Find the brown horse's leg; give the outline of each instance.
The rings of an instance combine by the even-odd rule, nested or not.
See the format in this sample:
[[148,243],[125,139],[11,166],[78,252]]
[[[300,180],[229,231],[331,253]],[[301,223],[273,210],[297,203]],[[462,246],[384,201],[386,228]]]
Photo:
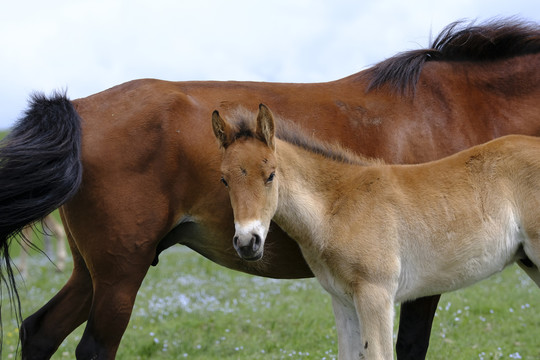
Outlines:
[[118,186],[113,188],[113,183],[103,190],[105,194],[81,193],[66,206],[67,223],[77,242],[77,246],[85,261],[92,277],[93,289],[93,298],[85,330],[76,351],[77,359],[92,359],[97,360],[114,359],[117,350],[130,318],[137,293],[144,278],[156,255],[156,249],[160,239],[167,233],[170,220],[168,214],[169,208],[167,203],[141,189],[152,188],[145,184],[134,190],[123,182]]
[[100,272],[95,274],[94,281],[94,300],[85,331],[76,351],[77,359],[114,359],[121,339],[128,324],[139,287],[151,263],[152,258],[148,258],[145,264],[124,264],[120,267],[116,267],[110,273]]
[[428,297],[420,298],[413,301],[402,303],[401,308],[398,337],[396,345],[396,351],[398,360],[412,360],[425,359],[428,348],[433,319],[441,295],[435,295]]
[[74,243],[71,235],[68,230],[68,238],[73,256],[74,267],[71,277],[63,288],[44,306],[34,314],[23,321],[20,333],[22,348],[22,359],[49,359],[61,343],[73,330],[87,319],[90,308],[92,296],[92,282],[87,268],[77,248]]

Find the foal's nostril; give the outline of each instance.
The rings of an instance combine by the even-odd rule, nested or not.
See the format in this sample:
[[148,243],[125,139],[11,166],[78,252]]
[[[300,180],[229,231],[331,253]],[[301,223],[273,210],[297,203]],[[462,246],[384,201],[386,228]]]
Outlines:
[[261,239],[259,235],[255,234],[254,233],[252,240],[252,248],[254,252],[258,251],[261,245]]
[[259,260],[262,256],[262,250],[263,240],[258,234],[252,233],[245,233],[243,234],[235,235],[233,238],[233,244],[235,249],[240,256],[245,260],[250,261],[254,261]]
[[233,245],[235,249],[241,257],[247,260],[257,260],[263,254],[260,254],[262,245],[262,241],[261,237],[257,234],[253,233],[243,234],[233,236]]

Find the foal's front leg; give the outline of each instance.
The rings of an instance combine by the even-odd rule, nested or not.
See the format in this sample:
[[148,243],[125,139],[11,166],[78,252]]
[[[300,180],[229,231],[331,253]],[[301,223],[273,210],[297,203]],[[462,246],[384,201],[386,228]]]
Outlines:
[[361,336],[358,318],[354,304],[351,299],[349,300],[332,294],[332,302],[338,336],[338,356],[340,360],[347,360],[351,359],[358,360],[361,355]]
[[384,286],[364,282],[358,286],[354,295],[354,301],[359,322],[360,332],[362,334],[361,353],[360,359],[371,360],[388,360],[393,359],[393,335],[394,301],[393,293]]

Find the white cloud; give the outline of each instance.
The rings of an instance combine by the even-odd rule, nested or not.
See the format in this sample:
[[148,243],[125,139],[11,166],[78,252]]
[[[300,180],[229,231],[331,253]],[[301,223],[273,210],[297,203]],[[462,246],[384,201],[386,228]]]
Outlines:
[[398,52],[427,46],[431,32],[435,35],[448,23],[463,18],[485,20],[495,16],[521,15],[525,18],[540,22],[540,3],[533,1],[456,0],[450,3],[439,3],[428,0],[321,1],[292,1],[280,0],[269,2],[240,0],[222,1],[203,0],[193,1],[157,0],[152,2],[117,0],[51,0],[47,1],[25,0],[4,5],[0,17],[0,128],[9,127],[24,109],[28,95],[33,89],[48,92],[65,87],[72,98],[82,97],[135,78],[152,77],[170,80],[243,80],[300,82],[328,81],[354,73]]

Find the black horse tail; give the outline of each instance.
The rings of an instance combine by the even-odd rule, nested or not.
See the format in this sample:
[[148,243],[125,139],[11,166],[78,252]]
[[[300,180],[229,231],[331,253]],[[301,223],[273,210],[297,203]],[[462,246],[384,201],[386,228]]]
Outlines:
[[15,281],[13,267],[9,252],[11,240],[21,233],[23,228],[27,225],[43,219],[47,215],[68,201],[78,191],[82,178],[82,165],[80,160],[81,148],[81,120],[73,105],[64,93],[55,93],[49,98],[42,94],[32,94],[29,104],[29,108],[19,120],[11,131],[0,143],[0,298],[2,294],[2,287],[6,286],[11,304],[15,302],[17,318],[21,321],[20,301]]

